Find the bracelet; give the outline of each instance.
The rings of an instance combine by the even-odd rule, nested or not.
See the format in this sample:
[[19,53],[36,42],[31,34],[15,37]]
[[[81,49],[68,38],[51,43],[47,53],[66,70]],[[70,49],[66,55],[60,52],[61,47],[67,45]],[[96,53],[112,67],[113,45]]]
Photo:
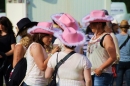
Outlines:
[[102,72],[104,70],[101,68],[98,69]]
[[54,54],[51,53],[49,53],[48,56],[50,57]]

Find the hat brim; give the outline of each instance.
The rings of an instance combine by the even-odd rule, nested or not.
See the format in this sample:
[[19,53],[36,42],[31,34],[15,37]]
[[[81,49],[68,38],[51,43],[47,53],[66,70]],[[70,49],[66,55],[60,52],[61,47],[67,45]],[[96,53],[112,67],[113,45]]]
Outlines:
[[[31,22],[27,24],[26,24],[24,27],[20,27],[24,29],[19,29],[19,30],[16,36],[17,36],[23,31],[27,28],[33,26],[34,24],[34,26],[38,24],[38,22]],[[25,27],[26,25],[26,28],[23,28]]]
[[[27,33],[32,34],[41,33],[52,34],[56,32],[60,31],[60,29],[56,28],[51,29],[49,28],[39,26],[35,26],[33,27],[28,29],[27,32]],[[41,31],[37,31],[33,32],[34,30],[39,29],[39,28],[43,30],[43,32]]]
[[56,37],[65,45],[70,46],[70,47],[73,46],[83,45],[85,43],[86,39],[86,37],[84,33],[80,31],[77,31],[77,33],[81,39],[78,41],[74,43],[70,43],[66,42],[62,36],[62,32],[55,32],[54,35]]
[[98,22],[108,22],[113,20],[114,18],[110,16],[105,15],[105,17],[90,17],[90,15],[85,16],[82,20],[82,23],[83,21],[84,25],[88,25],[85,23]]

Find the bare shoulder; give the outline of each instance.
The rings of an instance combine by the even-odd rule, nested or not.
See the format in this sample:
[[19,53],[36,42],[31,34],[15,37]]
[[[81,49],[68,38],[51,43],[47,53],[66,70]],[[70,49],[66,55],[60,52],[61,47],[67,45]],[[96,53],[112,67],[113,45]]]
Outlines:
[[110,35],[106,35],[104,40],[107,41],[113,40],[111,35],[109,34]]
[[32,44],[30,48],[34,48],[32,49],[37,48],[42,46],[38,43],[33,43],[35,44]]
[[35,43],[31,45],[30,50],[36,52],[37,52],[42,49],[42,47],[39,43]]
[[114,48],[114,43],[113,39],[111,35],[106,35],[104,39],[103,44],[105,48],[111,48],[109,47],[113,48],[112,47]]
[[16,44],[15,46],[15,50],[23,50],[24,49],[22,44]]

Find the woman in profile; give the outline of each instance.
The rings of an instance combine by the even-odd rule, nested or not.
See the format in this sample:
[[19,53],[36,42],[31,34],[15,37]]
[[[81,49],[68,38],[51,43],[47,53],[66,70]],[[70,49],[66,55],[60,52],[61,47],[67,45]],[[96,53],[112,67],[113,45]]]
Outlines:
[[46,86],[48,81],[49,80],[45,79],[45,75],[44,73],[46,69],[48,60],[50,59],[51,55],[58,51],[59,49],[59,47],[58,46],[53,49],[50,49],[49,47],[52,41],[53,34],[54,32],[54,28],[52,27],[52,23],[50,22],[39,22],[35,27],[28,29],[28,33],[31,34],[32,38],[32,41],[28,48],[26,52],[27,68],[26,75],[24,81],[23,86]]
[[105,30],[106,22],[112,21],[114,19],[110,16],[105,15],[104,11],[99,10],[95,10],[93,11],[88,15],[86,16],[82,19],[83,24],[84,23],[89,23],[89,25],[91,29],[94,34],[94,35],[89,42],[87,48],[87,56],[90,61],[92,64],[91,72],[92,78],[93,86],[110,86],[111,82],[112,82],[113,78],[112,66],[111,66],[116,59],[116,52],[115,45],[111,36],[109,35],[111,34],[106,33]]

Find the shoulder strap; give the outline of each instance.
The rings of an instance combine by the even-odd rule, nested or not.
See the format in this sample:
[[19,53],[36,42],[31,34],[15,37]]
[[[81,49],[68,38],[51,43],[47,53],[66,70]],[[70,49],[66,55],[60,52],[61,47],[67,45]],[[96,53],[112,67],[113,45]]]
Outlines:
[[120,50],[125,44],[126,46],[126,44],[128,41],[130,37],[129,38],[129,34],[126,40],[125,40],[119,48]]
[[105,34],[101,39],[100,41],[100,45],[104,48],[103,43],[103,41],[106,35],[110,35],[109,34]]
[[[64,58],[59,61],[55,67],[55,69],[52,75],[52,79],[55,79],[56,77],[57,71],[58,69],[61,65],[63,63],[73,54],[76,52],[73,51],[71,52],[64,57]],[[58,55],[57,56],[58,58]]]
[[29,71],[25,76],[24,78],[19,85],[20,86],[21,86],[24,81],[28,76],[31,71],[35,65],[35,62],[32,67],[31,67]]

